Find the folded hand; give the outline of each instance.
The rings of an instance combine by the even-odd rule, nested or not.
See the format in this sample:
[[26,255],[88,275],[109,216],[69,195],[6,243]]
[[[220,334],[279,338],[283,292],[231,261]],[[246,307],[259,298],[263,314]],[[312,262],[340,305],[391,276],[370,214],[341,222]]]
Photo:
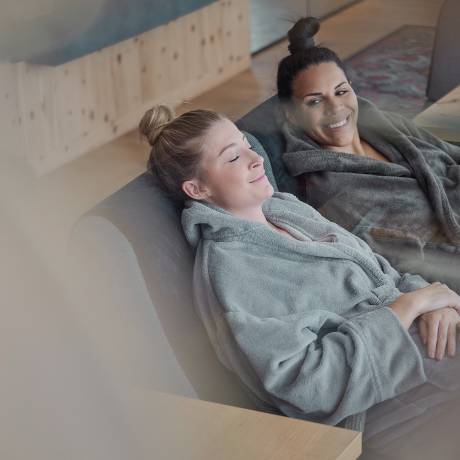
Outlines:
[[422,314],[419,318],[418,325],[420,334],[423,344],[427,346],[427,353],[430,358],[435,358],[441,360],[445,355],[447,346],[447,352],[450,357],[455,356],[456,350],[457,332],[457,328],[460,324],[460,315],[454,308],[448,307],[440,309]]

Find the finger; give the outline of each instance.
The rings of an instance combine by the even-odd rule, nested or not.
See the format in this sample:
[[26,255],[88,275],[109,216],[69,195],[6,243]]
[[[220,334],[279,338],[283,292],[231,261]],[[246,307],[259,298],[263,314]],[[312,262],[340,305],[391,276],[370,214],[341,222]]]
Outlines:
[[444,358],[446,350],[448,335],[449,323],[446,321],[442,321],[439,323],[438,332],[438,337],[436,347],[436,358],[437,360],[441,360]]
[[457,336],[456,329],[457,331],[456,325],[452,324],[449,325],[448,338],[448,343],[447,347],[448,349],[448,354],[450,357],[454,357],[456,353],[456,334]]
[[426,345],[427,343],[427,336],[428,334],[426,322],[422,320],[419,320],[418,325],[419,332],[423,345]]
[[434,359],[435,357],[436,347],[438,335],[439,321],[435,320],[431,320],[428,324],[428,329],[427,348],[427,352],[429,357]]

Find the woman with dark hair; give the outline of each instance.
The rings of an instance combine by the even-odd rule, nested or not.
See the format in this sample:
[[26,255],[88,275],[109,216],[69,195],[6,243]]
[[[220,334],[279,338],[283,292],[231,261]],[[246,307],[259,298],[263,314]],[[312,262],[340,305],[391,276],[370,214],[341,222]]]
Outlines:
[[[374,253],[365,242],[324,218],[311,207],[288,194],[276,193],[267,177],[269,166],[232,122],[223,116],[207,110],[195,110],[174,118],[170,109],[160,106],[146,112],[139,127],[152,145],[148,168],[165,193],[183,203],[182,223],[185,236],[195,251],[194,288],[195,305],[221,361],[237,374],[261,407],[290,416],[363,430],[373,436],[402,422],[407,429],[424,418],[435,408],[456,398],[460,389],[460,355],[455,356],[455,321],[459,319],[460,297],[441,283],[429,284],[418,275],[401,275],[382,257]],[[429,358],[413,324],[419,316],[449,308],[453,318],[446,328],[454,340],[449,342],[448,351],[452,359],[434,360]],[[438,347],[443,356],[448,339]]]
[[375,251],[384,256],[401,272],[409,271],[422,274],[427,280],[442,280],[460,293],[460,148],[442,141],[401,116],[381,111],[370,102],[356,96],[343,63],[332,50],[315,45],[314,38],[319,29],[319,22],[314,18],[305,18],[298,21],[288,33],[290,54],[279,63],[277,79],[278,94],[287,119],[282,129],[286,140],[286,152],[282,158],[290,174],[298,178],[304,199],[324,216],[364,239]]

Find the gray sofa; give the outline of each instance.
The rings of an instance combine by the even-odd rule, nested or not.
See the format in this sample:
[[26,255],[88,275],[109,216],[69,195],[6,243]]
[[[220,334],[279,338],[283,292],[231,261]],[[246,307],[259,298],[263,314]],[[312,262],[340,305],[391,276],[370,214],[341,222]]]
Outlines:
[[[180,210],[160,192],[146,172],[81,217],[74,227],[70,243],[70,257],[73,267],[74,293],[88,339],[92,344],[103,372],[127,388],[152,389],[184,396],[248,408],[257,408],[235,376],[220,364],[209,341],[204,328],[195,312],[192,299],[192,280],[193,254],[182,233],[180,221]],[[248,134],[249,141],[260,154],[266,155],[261,146],[254,137]],[[270,162],[266,161],[267,175],[276,189],[276,182],[271,171]]]

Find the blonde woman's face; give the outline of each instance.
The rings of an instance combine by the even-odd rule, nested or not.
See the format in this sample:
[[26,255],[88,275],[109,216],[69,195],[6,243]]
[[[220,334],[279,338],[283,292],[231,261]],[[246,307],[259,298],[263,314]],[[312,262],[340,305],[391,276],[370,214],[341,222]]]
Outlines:
[[293,106],[289,116],[294,123],[301,127],[310,138],[326,148],[330,148],[334,150],[343,149],[351,145],[353,140],[358,134],[357,128],[358,108],[357,98],[342,69],[333,62],[327,62],[317,65],[313,65],[298,74],[293,83]]
[[273,188],[265,174],[263,158],[253,151],[248,141],[242,132],[228,119],[224,119],[215,123],[205,135],[203,143],[203,151],[200,166],[200,177],[192,181],[197,195],[193,196],[193,192],[185,190],[192,198],[204,200],[213,203],[238,216],[246,216],[253,210],[261,206],[263,202],[273,194]]

